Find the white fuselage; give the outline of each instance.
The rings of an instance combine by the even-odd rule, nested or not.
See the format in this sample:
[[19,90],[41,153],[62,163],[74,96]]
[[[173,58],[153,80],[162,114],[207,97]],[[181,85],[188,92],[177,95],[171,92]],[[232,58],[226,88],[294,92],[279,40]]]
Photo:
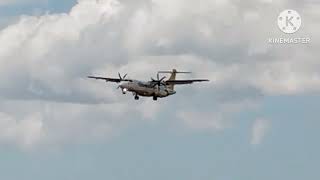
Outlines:
[[162,84],[159,88],[158,85],[151,84],[153,83],[151,82],[145,82],[137,81],[133,81],[131,82],[127,82],[123,83],[119,86],[122,90],[124,94],[127,91],[133,92],[136,95],[150,97],[160,97],[160,98],[175,94],[176,93],[175,91],[170,89],[163,85]]

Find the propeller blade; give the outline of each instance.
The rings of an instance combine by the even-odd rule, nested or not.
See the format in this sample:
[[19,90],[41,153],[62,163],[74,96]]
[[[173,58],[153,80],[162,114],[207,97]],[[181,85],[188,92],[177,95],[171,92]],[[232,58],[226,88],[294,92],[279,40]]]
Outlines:
[[151,77],[151,79],[154,84],[153,83],[152,87],[158,86],[158,90],[160,90],[160,87],[161,85],[166,86],[166,85],[163,81],[166,77],[165,76],[160,79],[159,74],[157,74],[157,80],[156,80]]
[[161,82],[167,77],[163,76],[165,77],[162,77],[159,81]]

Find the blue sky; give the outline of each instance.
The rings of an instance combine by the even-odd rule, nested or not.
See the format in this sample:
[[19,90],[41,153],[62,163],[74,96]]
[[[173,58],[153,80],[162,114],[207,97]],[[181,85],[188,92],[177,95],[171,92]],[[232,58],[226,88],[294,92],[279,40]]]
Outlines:
[[[234,1],[212,4],[208,1],[203,1],[208,7],[193,2],[189,5],[178,0],[170,1],[119,1],[120,6],[92,0],[76,5],[76,1],[49,0],[45,2],[16,3],[0,7],[1,18],[14,17],[12,21],[5,21],[1,34],[0,53],[0,88],[0,179],[11,180],[54,180],[58,179],[69,180],[103,179],[116,180],[164,180],[284,180],[319,179],[318,167],[320,156],[318,109],[320,105],[317,55],[320,39],[310,19],[317,18],[315,9],[320,8],[317,3],[312,8],[307,0],[304,9],[297,9],[304,12],[307,27],[299,32],[303,37],[306,33],[313,38],[311,44],[291,46],[265,45],[267,37],[283,35],[265,24],[273,23],[279,9],[298,7],[299,3],[285,0],[277,2],[267,1],[251,2],[247,1],[240,5]],[[89,82],[81,77],[91,74],[117,75],[117,72],[126,72],[138,78],[150,77],[157,70],[167,69],[177,65],[179,69],[195,71],[194,77],[207,77],[213,81],[208,85],[197,85],[177,88],[178,95],[155,102],[144,99],[136,102],[130,95],[124,96],[112,85],[101,82]],[[36,15],[43,19],[18,18],[26,14],[32,16]],[[264,16],[254,10],[255,5],[270,16]],[[72,6],[77,6],[70,16],[60,14],[69,13]],[[257,24],[267,31],[255,31]],[[238,13],[226,13],[230,9]],[[213,10],[218,16],[213,19]],[[41,16],[48,11],[49,16]],[[241,14],[249,21],[241,19]]]
[[48,11],[54,13],[63,12],[67,12],[75,5],[77,1],[75,0],[71,0],[65,1],[59,0],[55,1],[51,0],[46,0],[48,1],[38,1],[28,3],[24,3],[20,4],[20,3],[6,5],[2,7],[1,8],[1,16],[6,16],[11,15],[9,16],[16,15],[29,14],[33,14],[35,10],[36,11],[40,11],[44,12]]
[[77,1],[75,0],[66,0],[68,1],[59,0],[53,1],[55,0],[48,0],[44,1],[37,1],[33,2],[33,1],[25,3],[17,3],[0,6],[0,26],[1,28],[6,26],[10,24],[10,23],[18,20],[19,16],[24,15],[41,15],[47,13],[45,12],[55,13],[59,13],[68,12]]

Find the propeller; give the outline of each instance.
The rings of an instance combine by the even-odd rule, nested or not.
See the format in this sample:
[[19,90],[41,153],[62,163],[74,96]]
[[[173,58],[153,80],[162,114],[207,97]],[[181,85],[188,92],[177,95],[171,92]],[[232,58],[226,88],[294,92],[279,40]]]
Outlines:
[[118,73],[118,74],[120,81],[124,81],[127,75],[126,73],[123,77],[122,77],[120,73]]
[[154,84],[153,86],[154,88],[157,84],[158,86],[158,90],[160,90],[160,86],[163,85],[165,86],[166,85],[163,81],[166,77],[165,76],[160,79],[159,74],[157,74],[157,80],[156,80],[152,78],[151,79]]

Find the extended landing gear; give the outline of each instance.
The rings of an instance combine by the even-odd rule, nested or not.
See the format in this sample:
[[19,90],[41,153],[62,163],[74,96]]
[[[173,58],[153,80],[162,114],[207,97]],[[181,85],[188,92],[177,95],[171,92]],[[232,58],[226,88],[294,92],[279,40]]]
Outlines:
[[135,100],[139,100],[139,96],[135,95],[134,98]]
[[153,100],[156,101],[157,101],[157,97],[155,96],[153,96]]

